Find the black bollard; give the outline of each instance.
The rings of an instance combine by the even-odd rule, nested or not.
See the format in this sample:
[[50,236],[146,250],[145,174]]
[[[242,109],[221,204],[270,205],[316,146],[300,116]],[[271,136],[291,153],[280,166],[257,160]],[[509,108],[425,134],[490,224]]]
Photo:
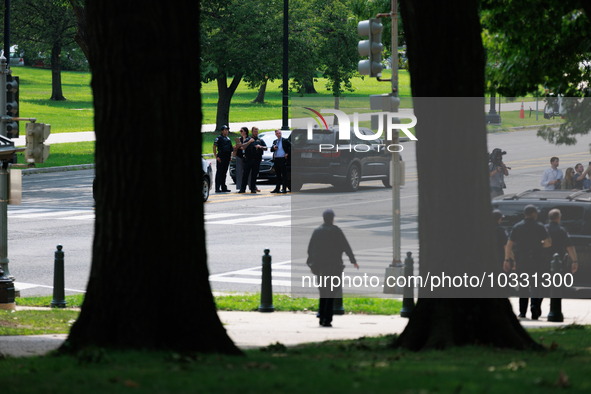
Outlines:
[[258,308],[258,312],[274,312],[275,310],[273,304],[272,297],[272,281],[271,262],[272,258],[269,254],[270,250],[265,248],[264,253],[265,253],[262,258],[262,277],[261,298],[261,302]]
[[[341,282],[337,288],[335,288],[335,295],[333,307],[333,314],[336,315],[343,315],[345,314],[345,310],[343,304],[343,293],[342,284]],[[343,271],[345,267],[345,265],[344,264],[343,267]]]
[[[550,305],[550,311],[548,315],[548,321],[555,322],[563,322],[564,318],[561,309],[561,300],[562,293],[560,287],[551,286],[550,291],[550,298],[551,296]],[[561,274],[562,270],[562,263],[559,254],[555,253],[552,260],[551,265],[551,278],[554,278],[555,273]]]
[[66,307],[65,295],[64,266],[64,254],[65,254],[62,250],[62,245],[58,243],[57,247],[57,251],[55,252],[54,265],[53,297],[53,299],[50,304],[52,308],[62,308]]
[[16,310],[15,297],[15,289],[13,281],[5,275],[4,270],[0,269],[0,310]]
[[409,279],[413,274],[414,262],[412,258],[412,253],[409,251],[405,260],[404,265],[404,275],[406,278],[406,285],[403,290],[403,301],[402,308],[400,313],[401,317],[405,317],[410,318],[414,309],[414,289],[410,285]]

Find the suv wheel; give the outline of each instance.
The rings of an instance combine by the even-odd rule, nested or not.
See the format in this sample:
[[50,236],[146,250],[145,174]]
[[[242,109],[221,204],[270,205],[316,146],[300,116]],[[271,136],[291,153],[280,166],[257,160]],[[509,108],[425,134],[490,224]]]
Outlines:
[[203,182],[202,193],[203,202],[205,202],[208,200],[210,189],[210,183],[209,179],[205,178],[203,178]]
[[392,188],[392,186],[390,182],[390,177],[388,176],[387,178],[383,178],[382,181],[383,185],[387,188]]
[[361,176],[359,168],[357,165],[352,165],[349,169],[348,173],[346,178],[345,185],[346,190],[354,192],[358,190],[359,186],[360,178]]

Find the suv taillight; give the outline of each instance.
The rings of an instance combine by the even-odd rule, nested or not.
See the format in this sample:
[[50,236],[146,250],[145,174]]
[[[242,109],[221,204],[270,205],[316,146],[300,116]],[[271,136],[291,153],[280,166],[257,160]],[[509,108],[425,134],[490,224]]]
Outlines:
[[335,158],[340,156],[341,151],[332,151],[330,152],[320,152],[320,155],[325,158]]

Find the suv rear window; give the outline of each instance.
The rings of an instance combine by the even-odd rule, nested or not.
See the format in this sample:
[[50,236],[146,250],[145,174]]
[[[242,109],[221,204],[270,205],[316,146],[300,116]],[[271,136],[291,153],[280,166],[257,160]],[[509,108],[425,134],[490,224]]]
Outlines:
[[313,135],[311,140],[308,140],[307,135],[307,130],[298,129],[300,130],[294,130],[292,134],[292,144],[297,147],[300,148],[307,145],[314,145],[318,146],[320,144],[330,144],[334,145],[335,138],[335,134],[333,131],[321,130],[314,130]]

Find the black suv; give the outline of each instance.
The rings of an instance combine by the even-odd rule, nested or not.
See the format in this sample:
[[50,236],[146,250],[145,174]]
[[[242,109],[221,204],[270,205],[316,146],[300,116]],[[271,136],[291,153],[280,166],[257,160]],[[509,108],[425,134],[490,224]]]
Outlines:
[[[338,126],[330,126],[328,130],[317,128],[313,130],[313,138],[308,141],[306,129],[294,129],[291,134],[292,146],[292,157],[291,164],[292,168],[291,181],[292,191],[299,191],[304,183],[325,183],[343,187],[349,191],[357,191],[360,181],[369,180],[381,180],[385,187],[390,187],[390,163],[393,155],[388,151],[384,141],[378,138],[367,141],[356,137],[352,127],[350,132],[351,138],[345,141],[339,139],[339,131]],[[369,128],[358,128],[363,135],[376,135]]]
[[[505,217],[501,223],[509,232],[516,223],[524,219],[524,207],[532,203],[539,209],[538,220],[542,223],[548,223],[548,214],[550,210],[557,208],[561,213],[561,224],[568,232],[577,252],[578,264],[578,269],[574,276],[574,285],[582,287],[591,287],[591,190],[577,191],[565,191],[559,190],[549,191],[534,189],[516,194],[509,194],[497,197],[492,200],[493,209],[499,209]],[[570,272],[571,259],[566,258],[563,272]]]

